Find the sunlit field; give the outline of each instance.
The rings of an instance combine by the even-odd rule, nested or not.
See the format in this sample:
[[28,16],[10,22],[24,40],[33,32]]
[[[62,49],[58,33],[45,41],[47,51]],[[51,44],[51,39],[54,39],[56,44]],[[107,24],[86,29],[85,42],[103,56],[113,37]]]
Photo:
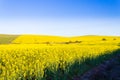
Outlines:
[[120,59],[119,61],[120,53],[120,0],[0,0],[0,80],[120,80]]
[[119,37],[113,37],[99,36],[95,36],[89,37],[91,36],[75,37],[71,37],[73,38],[67,37],[51,37],[41,36],[43,37],[37,36],[32,36],[28,35],[24,36],[20,36],[11,42],[11,44],[1,44],[0,47],[0,80],[73,80],[71,79],[75,76],[84,74],[87,71],[98,65],[104,61],[112,57],[120,52],[119,49],[119,41],[120,43]]

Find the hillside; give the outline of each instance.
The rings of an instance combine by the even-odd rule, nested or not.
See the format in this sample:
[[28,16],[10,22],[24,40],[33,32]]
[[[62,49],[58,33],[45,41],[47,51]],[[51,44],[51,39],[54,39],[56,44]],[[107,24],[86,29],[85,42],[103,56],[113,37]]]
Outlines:
[[72,43],[76,43],[91,44],[102,44],[106,43],[109,44],[107,43],[112,44],[110,43],[114,44],[118,44],[120,41],[120,37],[116,36],[82,36],[70,37],[66,37],[54,36],[40,35],[22,35],[20,36],[13,41],[12,43],[23,44],[33,44],[48,43],[63,43],[67,44]]
[[65,44],[74,43],[89,44],[116,44],[120,43],[120,37],[118,36],[98,36],[94,35],[80,36],[66,37],[56,36],[40,35],[10,35],[0,34],[0,44],[11,44],[9,43],[16,44],[42,44],[46,43],[44,44],[53,43],[51,44],[56,43],[54,44],[58,43],[56,44],[61,43],[59,44],[63,43],[62,44],[64,43]]
[[9,44],[15,39],[19,36],[17,35],[10,35],[0,34],[0,44]]

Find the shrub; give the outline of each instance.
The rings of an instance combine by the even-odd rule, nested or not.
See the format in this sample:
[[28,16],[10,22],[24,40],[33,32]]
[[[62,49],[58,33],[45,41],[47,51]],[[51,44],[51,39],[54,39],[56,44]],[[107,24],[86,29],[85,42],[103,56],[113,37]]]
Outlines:
[[106,41],[105,37],[104,39],[103,37],[102,41]]
[[116,40],[116,38],[112,39],[115,40]]

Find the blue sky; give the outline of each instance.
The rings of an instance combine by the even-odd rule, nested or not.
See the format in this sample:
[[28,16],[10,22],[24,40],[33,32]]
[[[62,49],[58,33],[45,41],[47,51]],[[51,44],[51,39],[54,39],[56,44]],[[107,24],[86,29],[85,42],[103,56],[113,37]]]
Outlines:
[[0,33],[13,34],[37,34],[54,35],[67,36],[86,35],[120,35],[120,31],[119,33],[120,27],[120,23],[119,25],[120,19],[120,0],[0,0]]

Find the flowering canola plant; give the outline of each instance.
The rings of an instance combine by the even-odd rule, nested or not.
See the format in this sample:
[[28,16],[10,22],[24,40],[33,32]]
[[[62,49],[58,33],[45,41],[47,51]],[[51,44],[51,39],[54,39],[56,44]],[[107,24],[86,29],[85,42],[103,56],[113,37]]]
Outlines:
[[[97,57],[101,55],[107,54],[111,54],[111,52],[118,49],[119,47],[114,45],[114,46],[95,45],[89,46],[91,45],[80,45],[82,46],[75,44],[68,44],[70,45],[64,44],[49,45],[41,44],[11,44],[9,45],[0,45],[0,80],[26,80],[26,79],[30,80],[34,79],[35,80],[41,80],[45,78],[46,78],[47,74],[46,70],[48,69],[54,72],[60,69],[64,70],[64,72],[69,72],[69,71],[68,67],[75,63],[75,62],[77,59],[79,63],[83,62],[86,58],[90,58],[92,59]],[[106,57],[108,56],[103,56]],[[57,74],[52,74],[55,75]],[[109,52],[106,52],[107,51]],[[82,71],[82,68],[81,69]]]

